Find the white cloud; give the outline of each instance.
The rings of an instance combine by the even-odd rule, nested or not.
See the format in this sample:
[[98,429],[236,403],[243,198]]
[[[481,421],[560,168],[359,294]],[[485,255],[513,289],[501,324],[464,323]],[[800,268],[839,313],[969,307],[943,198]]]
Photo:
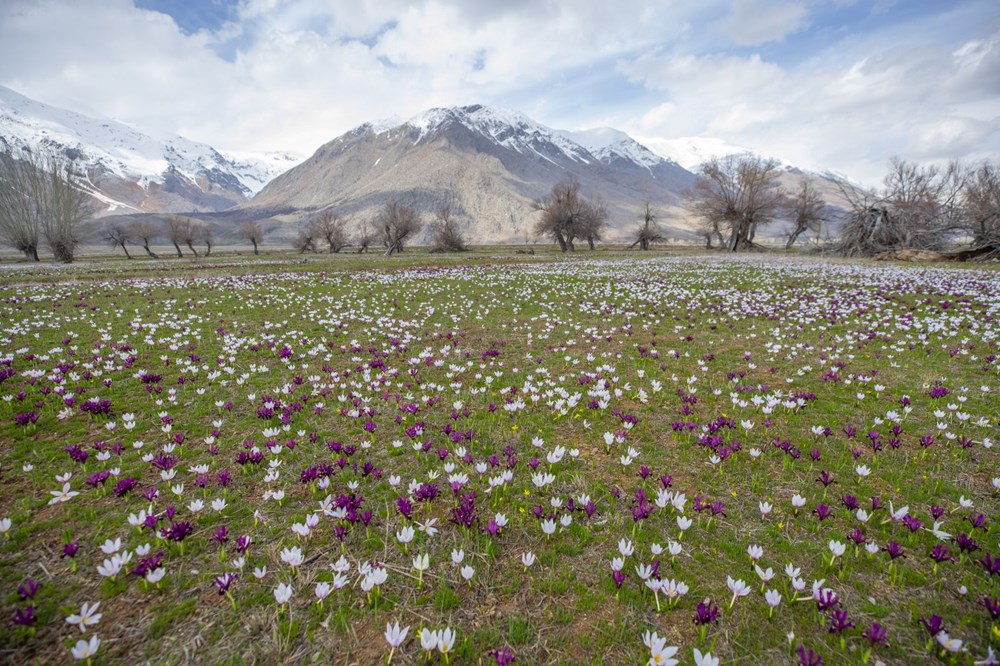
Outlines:
[[723,23],[723,29],[734,43],[744,46],[754,46],[773,41],[779,41],[803,28],[807,22],[807,9],[802,2],[789,2],[779,3],[766,0],[734,0],[731,14]]

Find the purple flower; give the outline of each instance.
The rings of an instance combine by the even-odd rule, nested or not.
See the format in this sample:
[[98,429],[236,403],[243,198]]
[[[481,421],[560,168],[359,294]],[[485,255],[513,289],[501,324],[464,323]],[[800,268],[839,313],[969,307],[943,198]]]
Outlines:
[[612,572],[612,579],[616,587],[616,588],[620,588],[626,577],[622,571],[618,570]]
[[695,617],[693,618],[693,622],[698,625],[705,625],[716,622],[719,616],[719,608],[710,599],[697,604]]
[[1000,576],[1000,557],[994,558],[987,552],[983,557],[976,561],[981,564],[988,574]]
[[829,617],[828,632],[834,634],[839,634],[846,630],[855,626],[853,622],[849,620],[847,609],[834,609],[831,613]]
[[63,558],[68,557],[72,558],[76,556],[79,546],[79,542],[75,540],[63,545],[63,551],[60,557]]
[[943,631],[947,631],[942,617],[936,614],[932,614],[929,618],[921,617],[920,620],[927,631],[932,637]]
[[962,533],[954,539],[961,552],[973,552],[979,548],[978,545],[968,534]]
[[797,650],[799,657],[799,666],[821,666],[823,659],[810,648],[808,650],[803,646],[799,646]]
[[879,645],[884,646],[888,645],[886,628],[876,621],[863,633],[863,637],[866,638],[873,647]]
[[1000,597],[992,598],[992,599],[988,596],[984,596],[982,600],[984,606],[987,610],[993,620],[1000,619]]
[[826,589],[818,592],[815,599],[817,604],[817,609],[821,612],[834,607],[838,605],[841,602],[832,589]]
[[826,471],[822,471],[818,477],[817,476],[817,481],[821,483],[826,487],[834,483],[834,479],[830,473]]
[[22,600],[27,600],[33,598],[40,586],[35,580],[30,577],[17,587],[17,592]]
[[813,513],[817,515],[820,521],[825,519],[832,515],[832,511],[829,506],[821,503],[814,509]]
[[954,556],[950,552],[947,546],[940,544],[936,544],[930,553],[930,557],[937,563],[941,563],[954,560]]
[[881,549],[889,555],[891,560],[894,560],[900,557],[906,558],[901,545],[897,541],[893,540]]
[[34,605],[29,605],[23,609],[16,609],[14,614],[10,620],[11,624],[18,626],[29,626],[35,623],[37,619],[34,613]]
[[217,527],[211,539],[211,540],[215,541],[221,545],[224,545],[228,540],[228,530],[225,525],[220,525],[222,526]]
[[228,592],[230,586],[236,579],[236,575],[231,573],[226,573],[214,579],[214,583],[217,587],[217,591],[220,597]]
[[514,654],[510,647],[506,646],[497,649],[491,650],[486,654],[495,658],[497,666],[508,666],[517,661]]
[[173,521],[169,528],[162,528],[160,532],[161,536],[169,540],[180,542],[193,532],[193,527],[190,522],[180,521]]

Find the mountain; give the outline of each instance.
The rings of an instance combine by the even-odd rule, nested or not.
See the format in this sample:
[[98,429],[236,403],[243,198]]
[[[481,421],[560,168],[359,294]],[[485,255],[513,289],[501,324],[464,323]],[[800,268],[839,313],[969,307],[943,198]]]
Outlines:
[[181,212],[226,210],[249,199],[276,175],[300,161],[296,156],[285,153],[262,154],[244,153],[225,155],[209,146],[174,135],[156,137],[114,120],[93,117],[47,105],[0,86],[0,148],[27,149],[70,160],[81,184],[103,205],[100,214],[122,214],[144,212]]
[[576,177],[585,196],[602,200],[609,209],[609,239],[623,239],[638,222],[638,210],[647,200],[661,210],[668,233],[690,237],[678,214],[679,193],[691,185],[695,176],[674,162],[660,157],[622,132],[608,128],[579,133],[553,130],[517,112],[479,105],[431,109],[402,122],[395,120],[365,123],[321,146],[312,157],[269,182],[242,210],[287,206],[299,211],[301,218],[326,207],[357,220],[370,219],[390,197],[413,206],[429,220],[437,208],[448,202],[473,242],[527,241],[537,214],[533,203],[547,194],[552,185],[568,177]]

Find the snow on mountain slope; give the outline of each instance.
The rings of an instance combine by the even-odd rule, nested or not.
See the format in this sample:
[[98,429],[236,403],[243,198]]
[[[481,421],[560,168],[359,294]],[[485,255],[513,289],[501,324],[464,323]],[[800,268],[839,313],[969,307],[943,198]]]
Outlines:
[[559,131],[561,135],[584,147],[600,160],[606,162],[613,159],[622,159],[630,161],[647,168],[652,168],[662,163],[665,158],[634,139],[626,133],[616,129],[607,127],[576,131]]
[[231,160],[210,146],[175,135],[154,136],[108,118],[92,117],[47,105],[0,86],[0,143],[15,148],[37,150],[72,160],[83,184],[93,190],[96,198],[108,205],[108,213],[122,208],[151,212],[179,212],[189,210],[221,210],[241,202],[259,191],[270,179],[301,161],[300,157],[285,153],[263,154],[234,154]]
[[673,161],[685,168],[695,172],[701,164],[714,157],[721,157],[732,154],[751,152],[747,148],[725,142],[719,139],[707,137],[685,137],[674,139],[667,139],[648,137],[636,137],[637,141],[662,157]]

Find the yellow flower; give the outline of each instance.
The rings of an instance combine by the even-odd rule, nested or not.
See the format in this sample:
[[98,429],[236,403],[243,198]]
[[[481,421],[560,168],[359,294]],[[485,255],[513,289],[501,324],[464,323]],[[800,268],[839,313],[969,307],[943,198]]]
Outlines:
[[527,498],[527,496],[530,496],[530,490],[526,489],[524,490],[524,494]]
[[519,426],[516,424],[515,424],[511,426],[512,431],[516,432],[519,430]]
[[778,526],[779,529],[783,529],[783,523],[781,522],[779,522],[777,526]]

